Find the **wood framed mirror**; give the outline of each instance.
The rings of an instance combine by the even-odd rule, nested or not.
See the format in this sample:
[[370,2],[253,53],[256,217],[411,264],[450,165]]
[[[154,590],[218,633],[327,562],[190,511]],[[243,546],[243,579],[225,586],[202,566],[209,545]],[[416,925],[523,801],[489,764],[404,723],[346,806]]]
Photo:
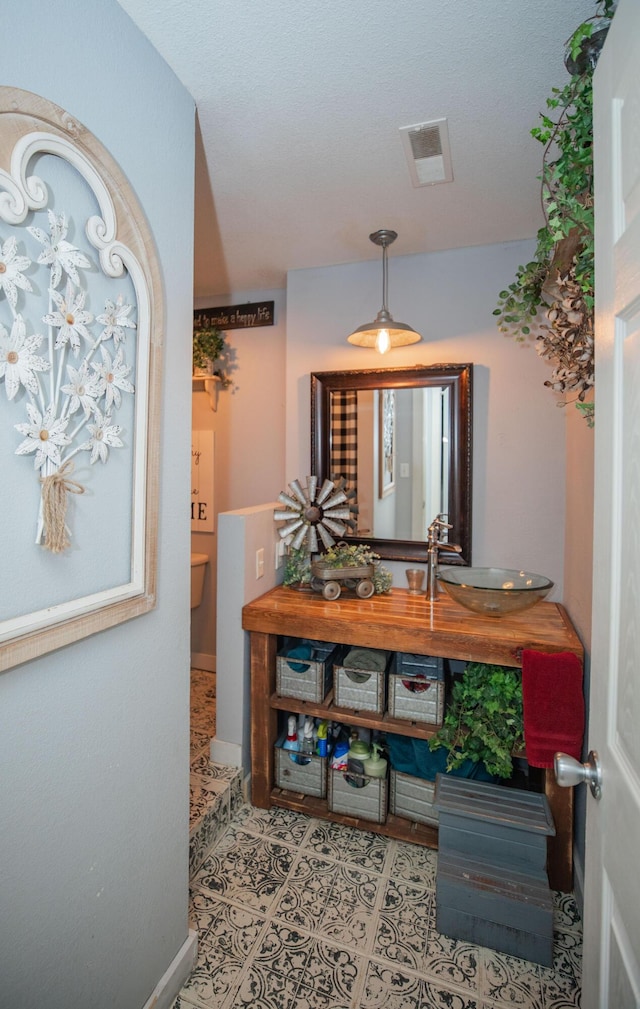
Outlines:
[[353,543],[368,543],[384,559],[426,563],[427,527],[438,513],[447,513],[452,527],[448,540],[461,546],[460,554],[442,552],[442,563],[471,564],[472,506],[472,364],[441,364],[419,367],[311,373],[311,472],[320,479],[343,477],[355,493],[359,508],[357,533],[344,538]]

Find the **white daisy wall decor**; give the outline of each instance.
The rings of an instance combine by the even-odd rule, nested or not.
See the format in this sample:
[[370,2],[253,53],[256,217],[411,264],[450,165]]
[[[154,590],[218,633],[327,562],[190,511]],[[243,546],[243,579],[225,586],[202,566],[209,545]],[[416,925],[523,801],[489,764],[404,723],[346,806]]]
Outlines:
[[[162,294],[152,237],[133,191],[114,160],[96,139],[67,113],[36,95],[0,86],[0,461],[8,493],[0,500],[0,524],[12,530],[9,558],[12,592],[0,584],[0,669],[37,653],[148,610],[154,605],[158,438],[159,352]],[[27,613],[17,599],[32,599],[33,609]]]
[[[6,295],[6,306],[12,315],[10,332],[0,323],[0,381],[4,379],[5,395],[25,412],[29,420],[13,425],[24,438],[15,450],[16,455],[32,455],[42,488],[35,542],[58,554],[70,547],[70,534],[66,524],[66,491],[83,492],[77,481],[70,484],[71,462],[78,453],[90,451],[90,463],[107,462],[111,448],[122,448],[121,427],[112,422],[125,394],[134,395],[134,384],[128,379],[133,367],[125,361],[125,327],[132,336],[136,326],[130,315],[135,308],[118,295],[116,304],[108,300],[96,317],[86,306],[91,299],[89,271],[97,264],[68,241],[69,215],[48,209],[49,232],[28,225],[23,245],[31,255],[17,255],[18,243],[14,235],[4,241],[2,248],[8,252],[6,259],[0,258],[0,314],[3,310],[1,293]],[[46,274],[39,286],[48,292],[48,310],[35,320],[43,332],[30,332],[18,307],[27,313],[36,294],[25,272],[33,266],[41,266]],[[29,235],[43,248],[32,251],[27,244]],[[107,345],[110,341],[120,343],[112,357]],[[53,509],[47,499],[54,493],[58,503]],[[56,287],[65,279],[64,294]]]

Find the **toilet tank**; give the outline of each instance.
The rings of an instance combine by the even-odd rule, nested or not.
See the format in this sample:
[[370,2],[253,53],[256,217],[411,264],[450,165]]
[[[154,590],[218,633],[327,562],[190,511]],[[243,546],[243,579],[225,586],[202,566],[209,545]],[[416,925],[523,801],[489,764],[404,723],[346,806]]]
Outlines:
[[199,553],[191,553],[191,608],[195,608],[201,604],[206,566],[208,563],[209,558],[207,554]]

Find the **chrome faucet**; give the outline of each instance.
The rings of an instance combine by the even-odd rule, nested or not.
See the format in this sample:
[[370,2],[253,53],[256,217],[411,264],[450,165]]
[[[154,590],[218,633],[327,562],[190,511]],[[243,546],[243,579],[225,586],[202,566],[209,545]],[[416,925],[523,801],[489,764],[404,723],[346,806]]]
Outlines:
[[444,530],[452,529],[454,527],[446,521],[447,515],[443,513],[436,516],[428,528],[427,553],[427,580],[426,597],[428,601],[436,602],[438,598],[437,572],[439,561],[439,550],[446,550],[457,553],[461,553],[461,546],[440,540],[440,536]]

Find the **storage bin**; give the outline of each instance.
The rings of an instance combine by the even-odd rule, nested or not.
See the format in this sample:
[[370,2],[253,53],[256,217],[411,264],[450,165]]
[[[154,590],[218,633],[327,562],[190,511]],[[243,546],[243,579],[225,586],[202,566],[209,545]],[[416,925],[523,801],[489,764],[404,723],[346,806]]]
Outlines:
[[397,652],[395,656],[395,672],[399,674],[402,673],[408,676],[424,676],[430,679],[444,680],[444,659],[440,657],[434,656],[402,652]]
[[523,872],[545,872],[547,853],[547,837],[555,834],[555,828],[546,796],[535,792],[444,775],[437,775],[436,803],[439,811],[439,845],[441,849],[489,861],[505,868],[511,867]]
[[283,749],[283,744],[286,738],[285,732],[279,738],[274,748],[275,782],[278,788],[324,799],[327,794],[327,768],[328,758],[319,756],[315,754],[304,754],[287,749]]
[[381,715],[385,709],[385,691],[387,670],[390,660],[389,655],[384,669],[376,670],[369,670],[361,668],[352,668],[344,664],[348,659],[350,649],[344,649],[338,661],[334,661],[333,672],[334,694],[334,704],[338,707],[352,709],[358,711],[370,711]]
[[553,963],[553,899],[546,878],[539,874],[523,873],[465,855],[445,853],[439,848],[436,893],[436,927],[439,932],[449,937],[493,948],[509,955],[551,967]]
[[546,840],[556,832],[545,795],[517,789],[437,775],[435,802],[439,812],[439,850],[436,883],[436,929],[449,937],[491,947],[508,954],[549,966],[553,964],[553,902],[545,867]]
[[389,801],[389,813],[406,818],[412,821],[438,826],[438,811],[434,806],[435,782],[397,771],[391,767],[390,774]]
[[[278,653],[276,659],[276,693],[282,697],[289,697],[316,703],[322,703],[331,686],[333,671],[333,656],[338,650],[335,644],[306,639],[286,638],[283,646]],[[289,657],[289,653],[292,649],[307,644],[311,649],[311,659],[304,659]]]
[[443,680],[418,678],[408,679],[406,675],[399,675],[390,671],[388,686],[388,707],[389,715],[394,718],[431,724],[438,726],[442,725],[444,714],[444,701],[445,685]]
[[328,773],[328,809],[334,812],[379,823],[384,823],[387,815],[388,793],[388,779],[375,778],[344,770],[338,770],[330,767]]

